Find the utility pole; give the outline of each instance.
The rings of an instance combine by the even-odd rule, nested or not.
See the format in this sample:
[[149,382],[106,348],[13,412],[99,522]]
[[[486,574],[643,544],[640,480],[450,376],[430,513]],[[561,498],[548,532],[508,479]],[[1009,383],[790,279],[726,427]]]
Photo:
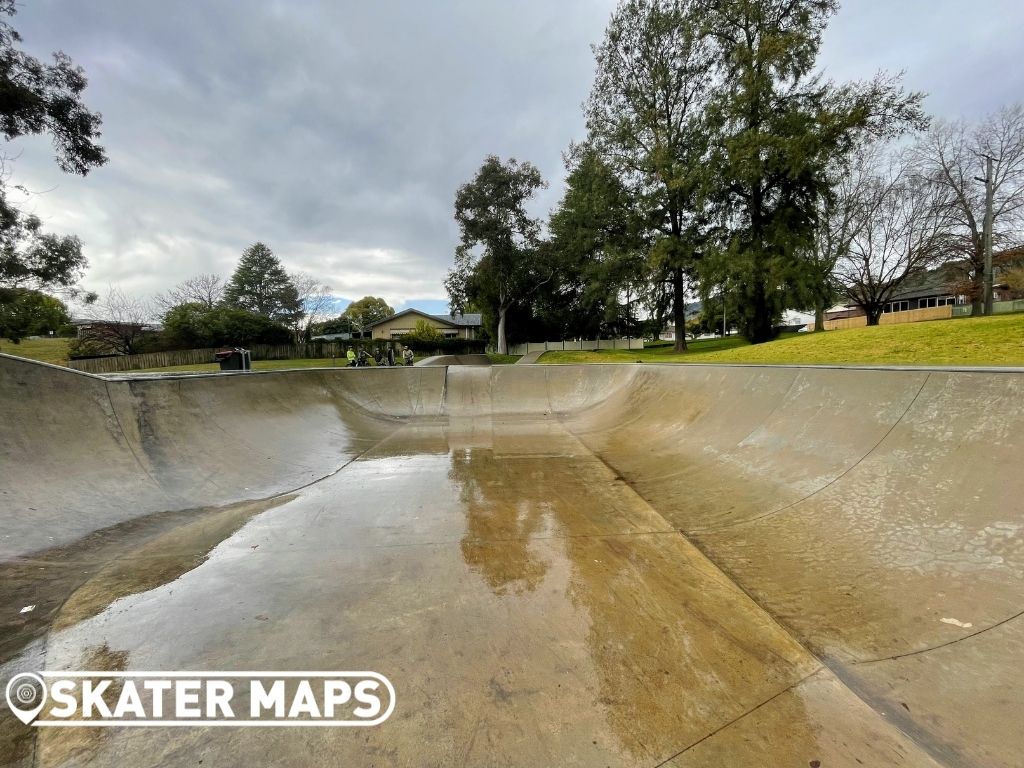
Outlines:
[[722,324],[723,340],[726,338],[727,334],[726,304],[726,287],[727,283],[723,283],[722,291],[723,309],[723,322]]
[[630,339],[631,341],[631,285],[627,283],[626,292],[627,299],[626,304],[626,321],[627,343],[627,349],[631,348]]
[[994,190],[993,167],[993,160],[992,156],[986,156],[986,210],[984,226],[985,234],[984,288],[985,292],[984,305],[984,313],[987,317],[993,314],[993,207]]
[[977,181],[984,181],[986,188],[986,204],[983,231],[984,267],[983,278],[983,315],[990,317],[993,313],[993,225],[993,200],[994,196],[993,157],[985,154],[986,164],[986,174],[984,178],[976,177]]

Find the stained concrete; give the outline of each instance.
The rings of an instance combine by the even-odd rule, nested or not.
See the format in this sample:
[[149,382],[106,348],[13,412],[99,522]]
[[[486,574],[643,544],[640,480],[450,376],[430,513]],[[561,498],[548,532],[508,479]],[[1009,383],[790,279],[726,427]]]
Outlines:
[[334,369],[149,379],[109,380],[0,356],[0,616],[0,680],[25,669],[374,669],[396,685],[397,710],[385,724],[371,729],[28,729],[0,709],[0,763],[15,765],[329,765],[1016,766],[1022,764],[1024,560],[1024,376],[1021,372],[686,366],[527,366]]

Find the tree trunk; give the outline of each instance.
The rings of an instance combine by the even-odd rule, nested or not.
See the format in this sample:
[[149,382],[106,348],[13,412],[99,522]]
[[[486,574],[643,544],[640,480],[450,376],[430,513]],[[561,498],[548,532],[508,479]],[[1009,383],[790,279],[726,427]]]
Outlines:
[[824,302],[818,300],[815,305],[814,333],[824,331]]
[[506,332],[506,319],[508,307],[503,306],[499,308],[499,316],[497,333],[498,337],[497,342],[498,353],[503,355],[508,354],[508,350]]
[[865,308],[867,319],[867,326],[878,326],[880,323],[880,318],[882,314],[882,306],[880,305],[876,307],[869,307]]
[[[747,338],[754,345],[772,340],[775,336],[771,313],[768,302],[768,295],[767,280],[763,269],[755,268],[753,277],[748,296],[749,305],[746,309],[748,316],[748,325]],[[759,255],[754,257],[760,259]]]
[[971,312],[971,317],[979,317],[984,315],[984,299],[985,293],[984,270],[984,258],[983,251],[980,247],[978,255],[972,259],[973,270],[970,276],[971,280],[971,303],[972,307]]
[[768,286],[763,219],[763,195],[762,180],[759,175],[753,184],[750,202],[751,236],[751,244],[753,263],[750,287],[746,293],[750,305],[742,309],[747,318],[746,338],[754,345],[772,340],[775,336],[768,300]]
[[682,268],[674,268],[673,273],[673,301],[675,338],[674,351],[679,352],[687,351],[685,312],[685,286]]

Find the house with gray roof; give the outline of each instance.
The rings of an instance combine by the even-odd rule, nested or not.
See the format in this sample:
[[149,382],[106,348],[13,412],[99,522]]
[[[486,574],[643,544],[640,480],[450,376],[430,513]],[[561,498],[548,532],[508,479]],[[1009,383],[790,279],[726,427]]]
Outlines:
[[424,321],[441,332],[445,338],[460,339],[475,339],[479,337],[482,326],[482,316],[478,313],[432,315],[419,310],[410,308],[386,318],[377,321],[369,326],[372,338],[376,340],[385,340],[398,339],[414,330],[418,321]]

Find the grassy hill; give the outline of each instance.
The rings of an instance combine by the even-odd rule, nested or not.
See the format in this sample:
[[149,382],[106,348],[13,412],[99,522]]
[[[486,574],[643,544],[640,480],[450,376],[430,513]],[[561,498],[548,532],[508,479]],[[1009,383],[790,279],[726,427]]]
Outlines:
[[68,350],[71,339],[63,338],[44,338],[35,340],[25,339],[16,344],[7,339],[0,339],[0,353],[27,358],[44,362],[61,365],[66,365],[68,358]]
[[540,358],[540,363],[621,362],[673,362],[783,364],[827,364],[1024,366],[1024,313],[984,318],[970,318],[815,333],[790,334],[769,343],[753,346],[738,338],[692,342],[690,352],[680,354],[673,351],[670,344],[642,350],[604,350],[592,352],[548,352]]

